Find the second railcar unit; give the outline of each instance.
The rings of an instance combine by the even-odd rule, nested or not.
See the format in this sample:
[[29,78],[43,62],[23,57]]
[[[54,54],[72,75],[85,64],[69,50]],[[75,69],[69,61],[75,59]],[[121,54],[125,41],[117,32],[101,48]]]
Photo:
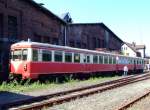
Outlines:
[[133,57],[129,57],[121,55],[108,53],[97,51],[89,50],[85,49],[81,49],[64,46],[61,46],[49,44],[34,42],[24,42],[26,41],[22,42],[16,43],[11,46],[11,74],[18,74],[22,75],[23,78],[32,78],[30,79],[38,78],[39,75],[50,74],[61,74],[80,73],[78,74],[97,72],[104,72],[108,71],[110,72],[123,71],[123,66],[127,65],[129,70],[132,71],[143,71],[144,67],[144,60],[143,58]]

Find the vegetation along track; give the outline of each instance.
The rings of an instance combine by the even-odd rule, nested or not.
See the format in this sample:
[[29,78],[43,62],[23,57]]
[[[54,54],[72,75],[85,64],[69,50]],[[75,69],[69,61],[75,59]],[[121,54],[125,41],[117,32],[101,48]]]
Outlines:
[[[150,74],[142,74],[140,75],[134,75],[122,78],[115,80],[102,83],[85,87],[69,90],[60,92],[47,95],[36,97],[25,100],[20,100],[13,102],[2,105],[1,104],[1,109],[21,110],[34,110],[40,109],[44,107],[47,107],[52,106],[58,104],[60,104],[64,102],[69,101],[73,99],[79,98],[90,95],[96,93],[104,92],[104,91],[119,87],[136,82],[148,79],[150,79]],[[25,106],[22,106],[23,105]]]
[[116,107],[118,108],[114,110],[125,110],[133,105],[137,102],[143,99],[149,95],[150,94],[150,90],[147,90],[142,93],[144,94],[138,95],[137,95],[133,98],[129,100],[128,100],[120,106],[118,107]]

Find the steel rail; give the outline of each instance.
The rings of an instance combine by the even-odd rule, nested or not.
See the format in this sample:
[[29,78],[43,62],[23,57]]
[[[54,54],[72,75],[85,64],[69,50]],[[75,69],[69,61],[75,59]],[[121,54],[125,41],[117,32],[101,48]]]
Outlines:
[[123,104],[119,107],[116,109],[114,110],[125,110],[133,105],[137,102],[143,99],[149,95],[150,95],[150,90],[146,90],[148,91],[144,92],[144,94],[139,95],[135,97],[131,100],[130,100]]

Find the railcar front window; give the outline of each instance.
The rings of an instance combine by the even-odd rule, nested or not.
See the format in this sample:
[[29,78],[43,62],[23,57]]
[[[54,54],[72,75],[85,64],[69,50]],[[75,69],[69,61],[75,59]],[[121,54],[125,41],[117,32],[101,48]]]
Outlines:
[[21,60],[22,52],[21,50],[14,50],[13,55],[13,57],[12,57],[14,61],[17,60]]
[[25,60],[23,61],[27,60],[27,56],[28,52],[27,49],[24,49],[22,52],[22,60]]

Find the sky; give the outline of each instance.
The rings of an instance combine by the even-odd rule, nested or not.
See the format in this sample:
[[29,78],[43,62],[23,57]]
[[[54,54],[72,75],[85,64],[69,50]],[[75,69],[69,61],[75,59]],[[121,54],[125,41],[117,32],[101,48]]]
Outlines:
[[146,54],[150,56],[150,41],[149,43],[150,37],[150,0],[34,0],[38,3],[44,3],[44,7],[45,7],[52,12],[57,15],[60,16],[64,13],[69,12],[72,18],[74,23],[98,23],[102,22],[111,30],[121,39],[124,41],[129,43],[136,42],[137,45],[145,44],[146,46]]

